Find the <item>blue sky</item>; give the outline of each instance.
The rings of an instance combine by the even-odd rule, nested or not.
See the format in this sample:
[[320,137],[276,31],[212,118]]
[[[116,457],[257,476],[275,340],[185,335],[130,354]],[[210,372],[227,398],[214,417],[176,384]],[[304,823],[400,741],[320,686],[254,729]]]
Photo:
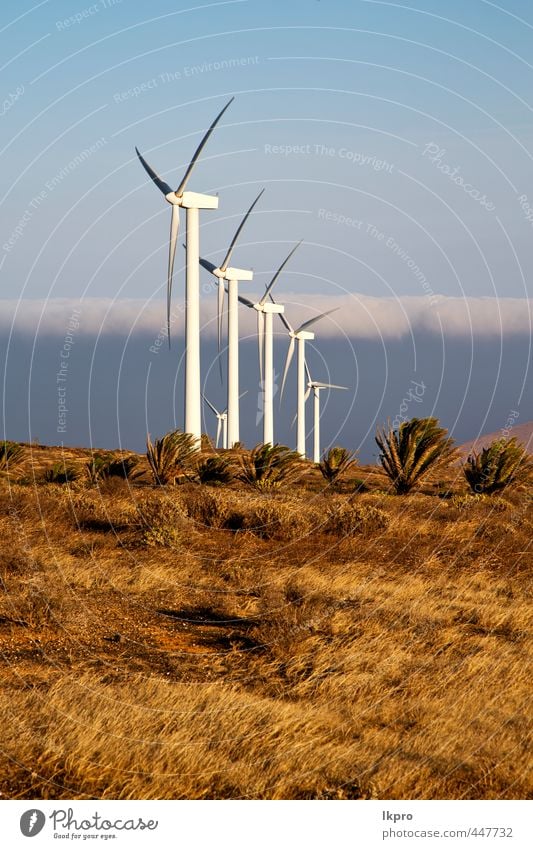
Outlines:
[[[237,98],[212,139],[190,185],[194,190],[220,193],[220,210],[202,218],[202,251],[214,259],[223,251],[242,212],[262,186],[266,192],[238,247],[239,265],[254,267],[256,293],[296,239],[306,240],[278,287],[294,318],[328,299],[354,297],[338,315],[339,334],[355,335],[360,307],[357,296],[391,299],[419,298],[430,307],[427,290],[451,300],[443,317],[477,310],[475,298],[491,298],[494,316],[509,312],[508,298],[524,301],[506,321],[504,334],[522,338],[515,370],[523,379],[529,366],[528,323],[530,312],[531,244],[533,208],[533,11],[527,2],[391,2],[300,0],[293,2],[152,2],[148,5],[124,0],[23,3],[6,1],[0,13],[2,87],[0,299],[20,303],[18,318],[22,325],[28,300],[119,298],[124,304],[123,334],[131,330],[131,305],[161,300],[162,319],[169,210],[134,158],[136,144],[170,183],[177,182],[203,130],[230,95]],[[494,426],[507,415],[508,398],[496,388],[479,404]],[[477,337],[462,318],[460,337],[467,361]],[[183,294],[182,263],[177,259],[176,299]],[[37,335],[54,333],[45,310]],[[392,327],[376,334],[376,345],[396,335]],[[496,323],[492,332],[496,351],[504,344]],[[451,400],[443,415],[454,420]],[[18,368],[8,354],[6,370]],[[84,332],[96,336],[94,322]],[[478,427],[472,417],[463,427]],[[523,406],[523,419],[533,417]]]

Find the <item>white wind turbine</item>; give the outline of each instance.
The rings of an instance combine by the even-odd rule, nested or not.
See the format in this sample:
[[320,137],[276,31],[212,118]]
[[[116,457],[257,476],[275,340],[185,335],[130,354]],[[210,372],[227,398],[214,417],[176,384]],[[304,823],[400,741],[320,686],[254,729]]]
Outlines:
[[239,295],[239,301],[248,307],[257,310],[257,324],[258,346],[261,386],[263,394],[263,444],[274,444],[274,422],[273,405],[274,383],[273,358],[273,314],[281,315],[284,311],[284,306],[267,300],[273,287],[277,281],[283,269],[301,243],[301,240],[291,251],[277,270],[259,301],[255,303]]
[[228,447],[232,448],[235,443],[239,441],[239,342],[238,319],[238,282],[249,281],[253,279],[253,271],[228,266],[239,236],[254,208],[265,190],[262,190],[252,204],[243,218],[231,242],[221,265],[217,267],[211,262],[202,258],[199,259],[200,264],[217,278],[218,288],[218,341],[220,354],[222,318],[224,300],[225,282],[227,282],[228,300],[228,378],[227,383]]
[[313,406],[314,410],[313,427],[313,462],[317,464],[320,463],[321,456],[320,439],[320,391],[324,389],[334,389],[347,390],[348,387],[321,382],[312,380],[310,372],[306,361],[305,364],[305,369],[308,381],[307,385],[308,389],[304,397],[304,404],[313,391]]
[[207,398],[203,393],[202,398],[215,415],[217,419],[216,446],[214,447],[219,448],[220,436],[222,432],[222,448],[227,449],[227,410],[220,412],[215,407]]
[[[221,435],[222,433],[222,448],[226,450],[228,446],[227,441],[227,408],[222,411],[218,411],[213,404],[209,400],[202,392],[202,398],[215,415],[217,419],[216,443],[215,447],[218,449]],[[245,392],[241,393],[240,398],[244,396],[247,392],[247,389]]]
[[305,366],[305,343],[314,339],[315,335],[307,329],[326,316],[334,312],[339,308],[335,308],[319,315],[303,323],[295,331],[283,314],[280,314],[280,318],[288,331],[290,340],[283,377],[280,398],[282,397],[287,375],[294,352],[296,343],[298,343],[297,395],[297,451],[302,457],[306,456],[305,440],[306,435],[305,422],[306,379]]
[[199,290],[199,209],[218,209],[218,197],[185,191],[187,184],[202,151],[214,129],[234,98],[231,98],[212,123],[196,149],[178,188],[174,190],[154,171],[136,148],[136,152],[147,173],[172,206],[167,283],[167,328],[170,347],[170,316],[173,272],[179,226],[179,207],[186,208],[186,285],[185,302],[186,306],[185,321],[185,431],[200,440],[201,432],[200,321]]

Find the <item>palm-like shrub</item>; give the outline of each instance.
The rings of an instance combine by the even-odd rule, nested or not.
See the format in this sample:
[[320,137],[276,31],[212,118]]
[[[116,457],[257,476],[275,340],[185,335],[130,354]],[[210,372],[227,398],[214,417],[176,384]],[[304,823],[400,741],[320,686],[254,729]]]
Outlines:
[[94,455],[90,461],[86,465],[85,470],[90,482],[94,484],[114,478],[125,480],[133,480],[143,474],[139,467],[139,459],[133,455],[123,456],[123,457],[99,455]]
[[350,469],[354,468],[357,462],[355,453],[341,447],[336,446],[329,449],[324,455],[319,465],[320,472],[328,483],[334,486],[340,482],[341,477],[345,475]]
[[58,462],[44,472],[43,478],[46,483],[67,484],[74,482],[80,477],[80,473],[78,469]]
[[494,441],[479,453],[473,452],[463,465],[463,471],[466,479],[472,491],[476,494],[489,495],[501,491],[513,483],[523,480],[530,474],[532,466],[531,461],[524,447],[514,438]]
[[185,475],[192,470],[195,458],[198,453],[197,441],[193,435],[176,430],[168,433],[153,443],[148,434],[146,455],[156,484],[163,485],[176,482],[177,477]]
[[437,418],[430,417],[422,419],[414,418],[400,424],[397,430],[391,428],[378,430],[375,439],[381,452],[379,458],[384,470],[390,479],[397,494],[407,493],[430,471],[435,471],[448,465],[457,455],[452,439],[447,436],[447,430],[439,426]]
[[239,457],[241,469],[239,479],[258,490],[267,490],[277,488],[295,480],[302,474],[303,464],[299,454],[285,446],[277,444],[272,445],[268,443],[258,445],[249,452],[244,454]]
[[196,467],[196,472],[201,484],[214,486],[226,484],[230,483],[234,479],[233,464],[229,458],[215,455],[201,460]]
[[15,442],[5,440],[0,442],[0,472],[5,472],[15,468],[20,462],[24,453],[24,447]]

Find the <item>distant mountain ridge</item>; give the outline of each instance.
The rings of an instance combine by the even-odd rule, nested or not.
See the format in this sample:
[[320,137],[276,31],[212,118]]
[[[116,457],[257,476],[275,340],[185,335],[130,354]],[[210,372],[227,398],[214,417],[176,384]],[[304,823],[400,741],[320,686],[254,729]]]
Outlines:
[[517,440],[525,446],[529,453],[533,453],[533,421],[529,421],[521,424],[517,424],[488,434],[481,435],[475,439],[460,445],[459,448],[462,454],[466,455],[472,452],[472,450],[479,451],[495,440],[499,439],[516,437]]

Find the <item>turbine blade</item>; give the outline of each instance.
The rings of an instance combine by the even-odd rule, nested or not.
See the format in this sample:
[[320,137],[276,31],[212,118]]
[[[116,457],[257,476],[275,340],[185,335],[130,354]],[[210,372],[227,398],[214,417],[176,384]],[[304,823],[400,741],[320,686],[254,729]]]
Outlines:
[[[290,333],[294,332],[293,328],[292,327],[287,319],[283,313],[278,313],[278,315],[285,327],[289,332]],[[273,297],[272,294],[269,294],[270,301],[274,304],[276,304],[276,302]]]
[[295,338],[291,337],[286,359],[282,382],[281,390],[280,395],[280,402],[282,398],[287,375],[294,352],[295,348]]
[[213,273],[217,267],[215,264],[205,259],[201,258],[199,260],[200,265],[205,269],[211,273]]
[[254,306],[253,302],[248,299],[244,296],[238,295],[238,301],[251,308],[255,307]]
[[278,278],[281,272],[292,256],[300,245],[301,245],[303,240],[300,240],[296,245],[290,252],[278,269],[274,275],[267,287],[259,303],[264,304],[266,300]]
[[172,205],[171,225],[170,230],[169,255],[169,261],[167,287],[167,320],[168,342],[170,348],[170,324],[171,304],[172,286],[174,265],[179,227],[179,207],[176,205]]
[[257,326],[258,348],[258,352],[260,376],[261,385],[263,385],[263,381],[264,377],[263,372],[264,337],[264,313],[260,311],[257,311]]
[[293,429],[298,417],[298,413],[296,412],[291,422],[290,428]]
[[209,407],[213,412],[216,416],[220,415],[219,412],[203,393],[202,392],[202,397],[204,401]]
[[239,399],[245,396],[248,392],[248,390],[244,390],[239,396]]
[[243,218],[231,242],[223,262],[220,267],[223,272],[228,266],[234,249],[240,234],[245,226],[246,222],[265,190],[263,188],[252,204]]
[[304,404],[308,399],[309,397],[312,390],[312,389],[311,385],[307,390],[304,396]]
[[224,302],[224,286],[221,280],[218,281],[217,306],[217,325],[218,347],[219,372],[221,382],[223,381],[221,351],[222,329]]
[[175,194],[179,197],[182,195],[188,181],[199,157],[211,134],[221,118],[233,101],[235,97],[232,97],[222,110],[221,110],[208,129],[194,153],[189,165],[181,182]]
[[222,420],[220,416],[217,416],[218,419],[216,437],[216,446],[215,446],[218,450],[219,446],[220,437],[222,426]]
[[139,151],[137,147],[135,147],[136,152],[140,161],[144,168],[155,184],[165,196],[173,191],[171,187],[159,177],[159,176],[151,167],[144,158]]
[[304,364],[307,377],[308,381],[308,383],[312,383],[312,380],[309,368],[307,362],[308,361],[304,359]]
[[333,389],[348,390],[348,387],[337,385],[319,382],[315,382],[313,385],[318,388],[321,389]]
[[297,333],[309,327],[320,320],[324,317],[331,314],[340,308],[335,308],[325,312],[305,322],[299,327]]

